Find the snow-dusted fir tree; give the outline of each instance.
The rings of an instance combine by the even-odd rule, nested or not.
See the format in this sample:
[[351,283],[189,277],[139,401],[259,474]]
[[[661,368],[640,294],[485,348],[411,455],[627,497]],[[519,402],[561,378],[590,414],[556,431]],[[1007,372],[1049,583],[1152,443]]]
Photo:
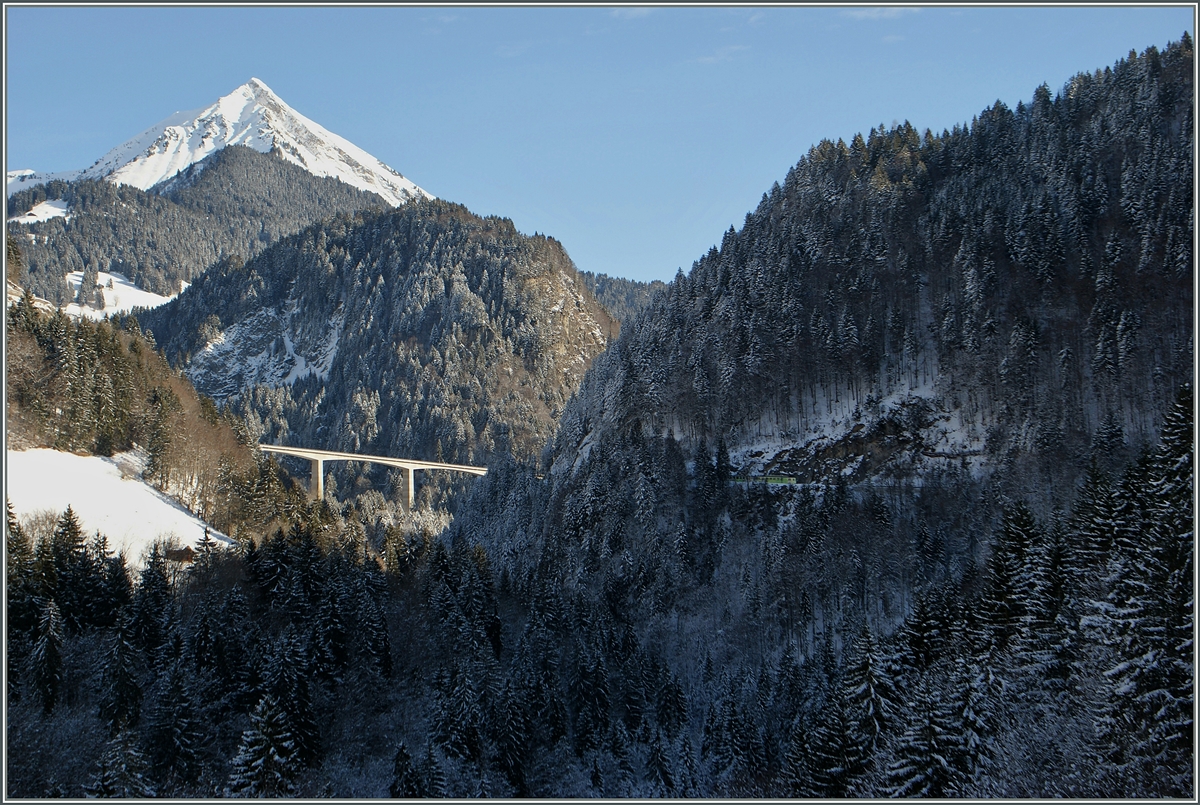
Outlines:
[[84,790],[89,797],[135,799],[155,797],[156,791],[146,778],[147,762],[136,744],[136,734],[130,731],[122,731],[110,740],[99,762],[99,767],[94,778]]
[[293,795],[295,792],[293,782],[300,765],[292,735],[288,728],[285,713],[272,696],[267,693],[260,701],[251,715],[251,727],[244,732],[237,753],[232,762],[231,774],[225,790],[226,796],[241,796],[255,798],[268,798]]
[[889,795],[897,797],[943,797],[952,794],[951,786],[956,776],[955,763],[959,750],[960,737],[951,717],[922,682],[917,687],[911,709],[912,716],[908,728],[896,740],[893,752],[895,759],[887,770],[887,787]]
[[808,750],[810,759],[809,769],[813,788],[820,797],[845,797],[854,778],[863,771],[865,760],[863,748],[858,742],[858,729],[848,711],[844,700],[838,691],[833,691],[816,724],[809,736]]
[[426,755],[421,765],[421,774],[424,781],[425,796],[432,798],[441,798],[447,796],[447,783],[446,774],[438,754],[434,752],[433,743],[427,743]]
[[129,620],[124,618],[112,634],[112,641],[102,672],[99,714],[102,720],[106,722],[114,735],[137,726],[142,700],[142,681],[139,676],[139,661],[138,652],[132,641],[132,629]]
[[321,749],[320,732],[313,707],[312,686],[307,671],[307,653],[298,632],[290,624],[276,643],[274,651],[264,673],[265,689],[269,692],[283,714],[285,724],[294,747],[297,759],[304,764],[312,764],[319,757]]
[[43,603],[35,639],[29,658],[29,679],[42,705],[44,713],[49,714],[58,702],[62,680],[62,666],[63,626],[58,607],[52,599]]
[[6,499],[6,528],[5,541],[6,563],[6,601],[7,633],[6,652],[8,694],[14,698],[19,694],[18,681],[21,676],[21,670],[31,645],[32,637],[38,618],[37,590],[34,572],[34,551],[29,536],[21,526],[15,514],[11,501]]
[[161,660],[160,653],[168,638],[166,626],[170,621],[174,604],[171,585],[167,572],[164,550],[161,545],[155,544],[146,563],[141,570],[134,594],[131,611],[131,626],[133,642],[144,651],[149,662],[157,666]]
[[405,744],[402,740],[397,748],[393,763],[392,781],[389,787],[389,795],[393,798],[402,799],[421,798],[425,796],[424,782],[421,773],[407,749]]
[[203,760],[202,751],[207,738],[206,727],[201,715],[189,672],[182,661],[176,661],[159,680],[158,695],[150,714],[147,734],[151,764],[158,778],[174,783],[187,783],[196,779],[200,772]]
[[880,654],[879,649],[868,625],[864,623],[853,645],[843,682],[846,704],[851,721],[855,727],[855,738],[867,756],[872,755],[895,715],[900,700],[889,671]]
[[1111,590],[1101,609],[1108,639],[1116,651],[1116,663],[1105,674],[1112,685],[1108,708],[1101,723],[1101,740],[1108,762],[1114,765],[1114,778],[1129,786],[1128,794],[1150,791],[1165,796],[1182,796],[1193,790],[1190,758],[1193,752],[1194,589],[1193,578],[1194,522],[1193,500],[1194,474],[1192,391],[1188,385],[1165,418],[1161,442],[1147,484],[1150,511],[1142,512],[1150,528],[1121,531],[1113,553],[1110,575]]

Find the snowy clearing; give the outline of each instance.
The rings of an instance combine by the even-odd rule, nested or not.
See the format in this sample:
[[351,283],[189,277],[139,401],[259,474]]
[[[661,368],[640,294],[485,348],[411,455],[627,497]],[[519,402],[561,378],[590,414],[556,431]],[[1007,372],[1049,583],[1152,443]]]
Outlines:
[[[195,546],[205,531],[205,523],[141,480],[140,473],[146,461],[145,451],[135,451],[110,457],[84,456],[44,448],[24,451],[6,451],[6,494],[19,518],[23,519],[47,510],[59,516],[70,504],[88,536],[99,530],[107,536],[110,548],[115,552],[124,551],[129,567],[140,567],[153,542],[161,538],[176,538],[181,546]],[[210,536],[219,543],[234,544],[228,537],[210,529]]]
[[[97,272],[97,286],[103,293],[105,303],[103,309],[98,309],[92,306],[84,306],[74,302],[64,308],[65,314],[73,316],[83,316],[98,320],[116,313],[126,314],[135,307],[152,308],[163,304],[174,298],[152,293],[139,288],[121,273]],[[73,293],[77,294],[82,281],[83,272],[71,272],[66,277]],[[189,285],[184,283],[184,289]]]
[[53,218],[62,217],[69,220],[70,216],[67,202],[62,200],[48,200],[38,204],[24,214],[11,217],[7,221],[16,223],[29,224],[47,221]]

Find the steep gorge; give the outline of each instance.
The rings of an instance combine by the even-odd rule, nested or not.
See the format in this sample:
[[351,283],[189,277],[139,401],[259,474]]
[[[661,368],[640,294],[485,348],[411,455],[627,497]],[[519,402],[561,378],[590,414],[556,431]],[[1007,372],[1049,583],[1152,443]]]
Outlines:
[[520,235],[507,219],[479,218],[462,207],[440,201],[415,201],[393,211],[336,218],[281,241],[250,261],[226,260],[212,268],[175,302],[140,316],[170,358],[180,362],[200,390],[245,412],[255,433],[269,440],[301,441],[315,447],[471,463],[499,454],[527,458],[536,454],[554,433],[557,419],[588,367],[619,327],[586,287],[561,245],[551,237]]

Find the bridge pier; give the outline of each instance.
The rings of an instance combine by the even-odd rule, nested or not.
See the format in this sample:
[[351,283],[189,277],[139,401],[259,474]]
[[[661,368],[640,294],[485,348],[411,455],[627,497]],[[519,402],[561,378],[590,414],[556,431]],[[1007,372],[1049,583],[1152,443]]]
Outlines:
[[317,458],[310,459],[311,469],[309,493],[311,499],[318,500],[322,500],[324,496],[323,489],[323,459]]
[[403,511],[408,512],[412,511],[414,495],[414,482],[413,478],[414,470],[411,468],[400,467],[401,480],[400,487],[400,501]]

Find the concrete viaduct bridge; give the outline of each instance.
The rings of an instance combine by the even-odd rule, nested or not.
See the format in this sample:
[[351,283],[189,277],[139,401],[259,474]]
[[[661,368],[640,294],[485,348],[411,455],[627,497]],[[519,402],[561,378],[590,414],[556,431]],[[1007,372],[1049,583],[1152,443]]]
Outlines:
[[303,448],[287,447],[272,445],[259,445],[260,449],[267,452],[289,455],[308,459],[311,463],[311,479],[309,487],[310,496],[318,500],[323,499],[323,462],[333,460],[344,460],[380,464],[400,468],[402,477],[401,502],[405,511],[412,511],[414,488],[413,474],[415,470],[442,470],[463,472],[479,476],[487,475],[487,468],[483,467],[349,453]]

